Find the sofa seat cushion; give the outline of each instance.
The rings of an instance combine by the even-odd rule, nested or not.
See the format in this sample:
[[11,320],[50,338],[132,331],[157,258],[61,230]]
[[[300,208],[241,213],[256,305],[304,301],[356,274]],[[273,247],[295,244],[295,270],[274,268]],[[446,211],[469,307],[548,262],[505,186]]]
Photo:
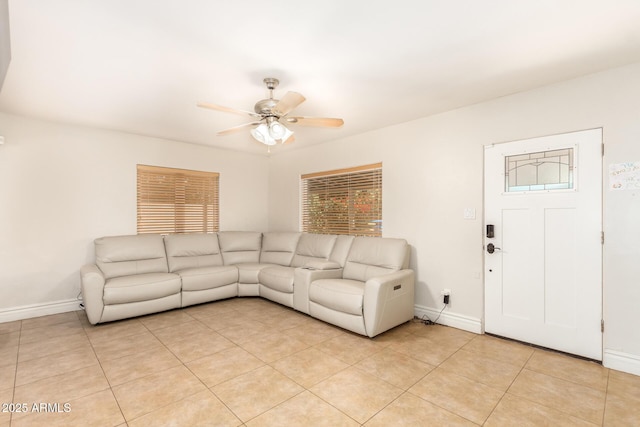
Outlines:
[[244,284],[259,284],[259,274],[262,269],[268,267],[275,266],[273,264],[253,263],[241,263],[235,265],[238,269],[238,282]]
[[181,293],[181,280],[179,275],[171,273],[145,273],[135,275],[118,277],[107,280],[104,287],[103,301],[105,305],[114,304],[120,304],[151,300],[160,298],[175,294]]
[[293,293],[294,283],[294,268],[282,266],[270,266],[262,269],[259,273],[259,283],[274,290],[286,293]]
[[365,283],[357,280],[341,279],[320,279],[312,282],[309,291],[309,300],[330,309],[345,313],[362,316],[363,312],[363,302]]
[[182,279],[182,291],[196,291],[210,289],[236,283],[238,282],[238,269],[234,266],[209,266],[207,267],[197,267],[184,269],[177,271]]

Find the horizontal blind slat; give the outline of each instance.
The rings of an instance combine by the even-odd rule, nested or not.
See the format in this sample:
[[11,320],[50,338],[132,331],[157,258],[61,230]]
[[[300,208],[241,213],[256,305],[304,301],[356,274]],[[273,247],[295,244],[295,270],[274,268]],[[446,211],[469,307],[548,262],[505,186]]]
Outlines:
[[381,236],[382,222],[382,163],[352,168],[301,175],[301,185],[302,211],[301,216],[303,231],[320,233],[362,235],[373,236]]
[[137,215],[138,233],[167,233],[210,232],[219,231],[219,173],[160,167],[145,165],[138,165],[137,170]]

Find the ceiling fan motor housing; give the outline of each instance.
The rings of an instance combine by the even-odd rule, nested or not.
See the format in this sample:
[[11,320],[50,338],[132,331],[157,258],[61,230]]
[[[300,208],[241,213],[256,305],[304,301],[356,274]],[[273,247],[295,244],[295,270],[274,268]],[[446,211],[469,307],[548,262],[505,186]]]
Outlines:
[[268,99],[264,99],[257,102],[254,107],[254,111],[259,114],[263,116],[270,116],[279,118],[280,117],[273,113],[273,108],[278,104],[279,100],[273,98],[273,91],[279,84],[279,80],[275,78],[268,78],[263,78],[263,81],[269,91],[270,91]]
[[254,111],[258,114],[265,116],[277,116],[272,113],[272,109],[276,106],[279,100],[271,98],[267,99],[264,99],[257,102],[254,107]]

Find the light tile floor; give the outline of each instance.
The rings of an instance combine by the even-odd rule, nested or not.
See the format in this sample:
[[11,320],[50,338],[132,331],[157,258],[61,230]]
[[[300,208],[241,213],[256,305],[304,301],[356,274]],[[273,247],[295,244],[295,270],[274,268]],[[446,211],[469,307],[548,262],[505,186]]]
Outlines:
[[603,368],[598,364],[488,336],[474,334],[452,328],[409,322],[373,339],[356,335],[259,298],[238,298],[91,327],[82,311],[0,324],[0,427],[17,426],[255,426],[474,426],[579,425],[640,426],[640,377]]

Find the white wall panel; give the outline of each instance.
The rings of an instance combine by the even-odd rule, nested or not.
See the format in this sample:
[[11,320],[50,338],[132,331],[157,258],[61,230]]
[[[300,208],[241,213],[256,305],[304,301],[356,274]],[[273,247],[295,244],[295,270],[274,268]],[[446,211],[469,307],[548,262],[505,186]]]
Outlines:
[[189,144],[116,132],[48,123],[0,113],[0,132],[5,138],[5,144],[0,146],[0,309],[36,305],[75,298],[79,291],[79,268],[85,263],[93,260],[93,240],[101,235],[136,234],[136,163],[220,172],[220,228],[228,230],[263,230],[267,228],[268,158]]

